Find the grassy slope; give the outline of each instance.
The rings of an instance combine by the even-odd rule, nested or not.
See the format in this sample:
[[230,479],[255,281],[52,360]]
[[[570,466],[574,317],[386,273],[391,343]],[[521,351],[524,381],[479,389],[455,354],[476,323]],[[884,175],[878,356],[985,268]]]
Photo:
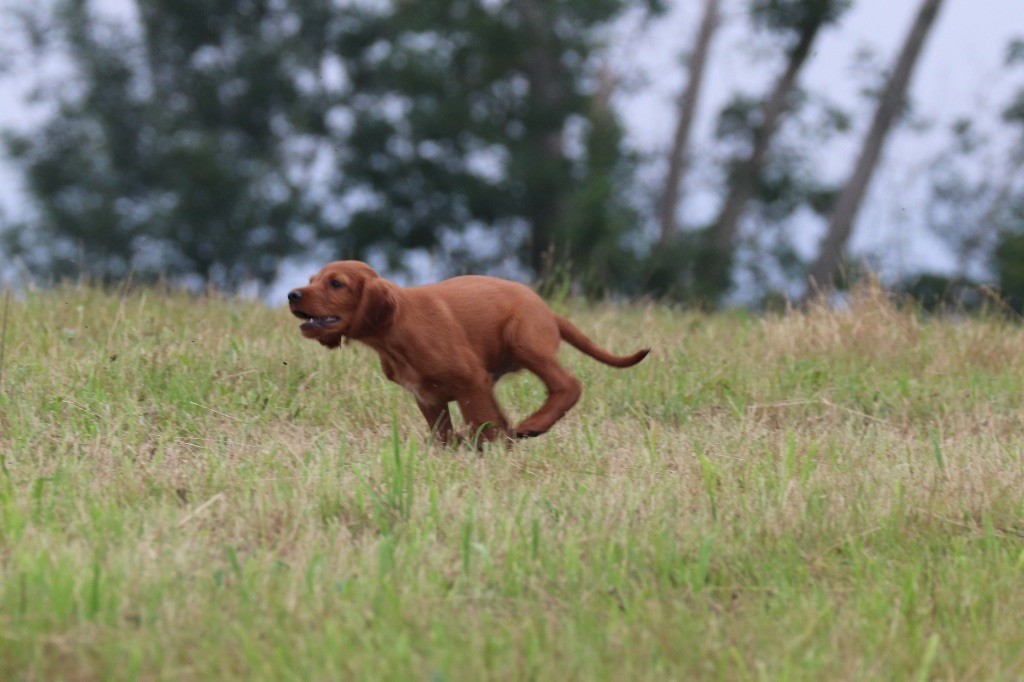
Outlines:
[[[773,678],[1009,678],[1024,675],[1024,415],[1021,328],[993,320],[921,323],[870,296],[846,313],[819,312],[766,319],[674,313],[661,308],[571,308],[571,317],[599,342],[621,353],[653,344],[653,356],[630,371],[604,367],[566,347],[562,356],[586,386],[582,401],[552,433],[503,453],[429,448],[413,400],[382,378],[372,353],[354,346],[331,353],[301,338],[287,312],[235,301],[142,293],[120,300],[92,289],[33,293],[12,306],[0,403],[0,671],[5,679],[226,678],[508,679]],[[510,415],[521,417],[543,398],[540,384],[526,376],[507,379],[499,390]]]

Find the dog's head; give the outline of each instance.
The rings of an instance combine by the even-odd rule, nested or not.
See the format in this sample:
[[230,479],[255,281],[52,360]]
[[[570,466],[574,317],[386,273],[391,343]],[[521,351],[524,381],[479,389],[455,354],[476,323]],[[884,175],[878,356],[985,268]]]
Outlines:
[[343,337],[358,339],[383,331],[393,318],[397,303],[393,285],[379,276],[369,265],[358,261],[336,261],[325,266],[316,274],[311,277],[309,285],[292,290],[288,295],[289,306],[292,313],[304,321],[299,327],[304,337],[314,339],[331,349],[339,346]]

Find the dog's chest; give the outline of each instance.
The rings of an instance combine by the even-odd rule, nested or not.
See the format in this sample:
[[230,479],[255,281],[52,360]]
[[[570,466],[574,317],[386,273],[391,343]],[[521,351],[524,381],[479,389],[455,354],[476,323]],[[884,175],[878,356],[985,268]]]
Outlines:
[[420,403],[437,403],[439,386],[426,380],[414,369],[406,363],[402,362],[381,352],[381,360],[382,368],[387,378],[405,389]]
[[404,388],[411,393],[418,402],[423,403],[430,402],[420,389],[420,385],[416,383],[408,381],[406,381],[399,384]]
[[447,402],[446,395],[439,384],[421,379],[406,379],[395,381],[406,390],[421,404],[436,404],[440,402]]

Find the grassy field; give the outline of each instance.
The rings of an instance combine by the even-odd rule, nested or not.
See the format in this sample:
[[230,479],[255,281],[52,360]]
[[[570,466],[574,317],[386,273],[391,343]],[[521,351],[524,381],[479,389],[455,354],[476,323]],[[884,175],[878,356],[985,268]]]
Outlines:
[[[586,384],[582,401],[550,434],[506,450],[445,450],[430,445],[411,397],[385,380],[371,351],[355,345],[330,352],[302,338],[287,311],[230,299],[138,292],[124,298],[90,288],[65,288],[12,300],[0,396],[0,668],[1,679],[339,679],[466,680],[495,679],[1022,679],[1024,668],[1024,337],[1021,326],[997,319],[926,321],[895,309],[879,294],[864,294],[849,310],[766,317],[680,313],[661,307],[557,306],[599,342],[619,353],[653,345],[653,355],[632,370],[611,370],[565,346],[561,357]],[[511,417],[522,417],[543,399],[540,382],[524,375],[504,380],[499,393]]]

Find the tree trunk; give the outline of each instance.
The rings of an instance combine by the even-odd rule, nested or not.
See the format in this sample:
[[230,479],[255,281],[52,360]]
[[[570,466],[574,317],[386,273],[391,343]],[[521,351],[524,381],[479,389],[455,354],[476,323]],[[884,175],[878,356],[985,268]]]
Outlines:
[[566,181],[565,174],[566,159],[563,136],[563,115],[567,94],[564,89],[565,77],[559,54],[548,37],[553,29],[547,22],[543,9],[545,0],[513,0],[512,4],[525,24],[531,27],[535,37],[525,54],[525,75],[529,84],[531,116],[536,126],[528,137],[536,171],[527,181],[525,204],[525,213],[530,226],[530,263],[536,275],[541,276],[551,255],[556,230],[564,210]]
[[899,55],[893,71],[885,87],[853,171],[831,213],[828,230],[822,242],[818,256],[809,274],[810,288],[830,288],[838,271],[844,249],[891,128],[904,105],[910,80],[924,44],[944,0],[924,0]]
[[668,166],[659,208],[660,238],[664,244],[677,232],[676,217],[681,198],[681,184],[689,165],[689,141],[704,77],[711,41],[720,24],[720,0],[705,0],[704,14],[695,38],[693,51],[687,59],[687,82],[679,99],[677,124],[668,157]]
[[748,204],[756,192],[759,179],[763,173],[773,137],[777,131],[799,75],[824,24],[819,21],[803,28],[796,44],[788,53],[786,67],[762,105],[760,121],[753,133],[752,148],[747,158],[738,163],[730,178],[728,192],[717,217],[705,235],[706,239],[694,269],[694,282],[702,298],[717,299],[730,287],[733,255],[740,224]]
[[797,44],[789,53],[787,65],[761,109],[761,120],[753,136],[753,147],[747,158],[739,164],[731,183],[720,213],[711,228],[711,245],[722,254],[730,254],[735,242],[739,226],[747,205],[755,193],[758,180],[763,172],[770,146],[799,75],[810,54],[814,42],[822,27],[822,23],[816,23],[801,34]]

